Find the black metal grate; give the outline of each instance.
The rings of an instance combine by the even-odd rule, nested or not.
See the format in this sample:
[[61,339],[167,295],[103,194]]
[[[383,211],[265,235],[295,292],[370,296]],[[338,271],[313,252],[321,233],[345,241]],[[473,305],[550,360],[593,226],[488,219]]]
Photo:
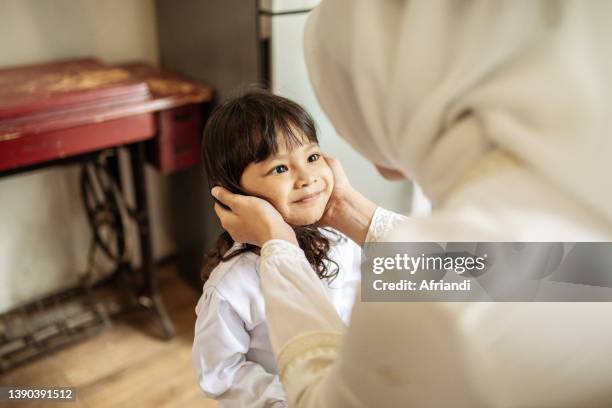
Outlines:
[[0,315],[0,373],[4,372],[37,357],[41,356],[99,332],[104,328],[110,326],[110,320],[103,304],[96,299],[92,290],[85,282],[75,286],[55,293],[11,310]]

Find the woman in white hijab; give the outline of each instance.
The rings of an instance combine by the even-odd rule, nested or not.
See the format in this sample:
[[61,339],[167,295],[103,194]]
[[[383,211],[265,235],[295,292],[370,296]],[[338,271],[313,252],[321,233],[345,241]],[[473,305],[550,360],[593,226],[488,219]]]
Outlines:
[[[432,216],[411,220],[378,208],[350,187],[337,163],[331,160],[338,183],[325,220],[360,244],[366,241],[612,241],[612,114],[611,110],[612,82],[612,1],[429,1],[399,1],[338,0],[323,2],[310,16],[305,35],[307,64],[319,101],[341,135],[375,164],[394,169],[418,182],[434,205]],[[224,227],[239,241],[261,245],[260,271],[270,335],[291,407],[585,407],[612,406],[612,304],[602,303],[356,303],[349,329],[343,328],[314,273],[300,273],[311,270],[290,229],[270,206],[257,198],[237,196],[216,188],[214,194],[232,210],[215,207]]]

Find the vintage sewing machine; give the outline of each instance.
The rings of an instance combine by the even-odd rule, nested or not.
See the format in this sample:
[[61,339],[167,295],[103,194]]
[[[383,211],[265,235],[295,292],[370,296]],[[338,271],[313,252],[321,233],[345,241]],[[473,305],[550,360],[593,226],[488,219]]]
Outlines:
[[[158,317],[164,338],[173,337],[173,328],[158,291],[156,274],[152,256],[144,167],[146,159],[166,174],[198,164],[200,155],[199,148],[204,117],[213,100],[213,89],[141,63],[134,63],[112,66],[90,58],[4,69],[0,69],[0,177],[56,165],[78,163],[82,165],[81,190],[85,207],[93,232],[92,249],[103,252],[117,265],[111,279],[120,279],[134,307],[147,309]],[[96,298],[92,289],[95,282],[86,274],[78,285],[16,307],[0,315],[0,372],[34,357],[91,334],[108,325],[114,312],[106,309]],[[129,173],[134,199],[131,204],[125,197],[117,152],[119,148],[126,149],[129,156]],[[140,265],[125,257],[127,224],[131,222],[137,225]],[[64,310],[60,319],[51,312],[62,304],[71,304],[70,315]]]

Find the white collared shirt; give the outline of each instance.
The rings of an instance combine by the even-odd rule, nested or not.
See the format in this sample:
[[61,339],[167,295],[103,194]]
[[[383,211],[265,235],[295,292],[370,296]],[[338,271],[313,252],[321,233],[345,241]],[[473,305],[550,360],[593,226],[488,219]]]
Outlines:
[[[195,309],[197,316],[193,347],[193,362],[201,389],[209,397],[219,400],[221,407],[249,407],[286,406],[285,393],[279,380],[278,373],[268,334],[265,312],[265,304],[257,269],[259,256],[251,252],[246,252],[218,265],[213,271],[204,286],[203,293]],[[339,264],[338,276],[331,282],[325,285],[330,299],[341,319],[347,324],[349,319],[360,277],[361,248],[347,238],[343,238],[340,242],[331,245],[329,257]],[[297,267],[295,273],[314,273]]]

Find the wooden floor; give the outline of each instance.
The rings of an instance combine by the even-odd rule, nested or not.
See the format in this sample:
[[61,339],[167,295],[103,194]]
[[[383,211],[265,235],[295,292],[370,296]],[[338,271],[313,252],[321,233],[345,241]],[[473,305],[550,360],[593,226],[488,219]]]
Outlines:
[[198,386],[191,362],[191,350],[195,317],[194,309],[199,295],[179,278],[173,267],[165,267],[160,272],[160,284],[163,297],[176,329],[176,337],[170,341],[160,340],[153,335],[157,326],[152,326],[143,314],[113,322],[112,326],[94,337],[38,360],[12,370],[0,377],[0,385],[23,386],[39,386],[76,387],[77,402],[52,404],[40,402],[6,404],[12,407],[46,406],[81,407],[139,407],[217,407],[217,403],[205,398]]

